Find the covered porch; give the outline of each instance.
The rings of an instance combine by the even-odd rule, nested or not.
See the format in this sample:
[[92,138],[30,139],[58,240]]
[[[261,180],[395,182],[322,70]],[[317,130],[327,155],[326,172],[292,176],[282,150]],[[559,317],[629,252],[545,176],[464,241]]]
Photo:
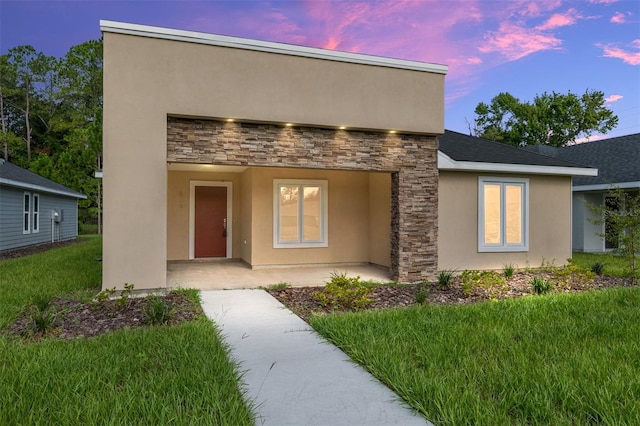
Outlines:
[[373,264],[313,265],[286,267],[253,269],[243,261],[229,260],[207,260],[203,261],[170,261],[167,265],[167,288],[193,288],[204,290],[237,289],[248,288],[267,287],[274,284],[286,283],[294,287],[311,286],[321,286],[331,279],[333,273],[345,273],[348,277],[359,276],[364,281],[374,281],[384,283],[391,281],[388,269]]

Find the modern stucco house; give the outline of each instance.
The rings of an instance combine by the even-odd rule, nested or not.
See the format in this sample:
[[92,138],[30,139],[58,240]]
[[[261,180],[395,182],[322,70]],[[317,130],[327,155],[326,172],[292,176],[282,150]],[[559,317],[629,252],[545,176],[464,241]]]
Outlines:
[[[167,261],[213,258],[240,259],[255,268],[319,264],[338,265],[368,263],[387,267],[391,279],[408,282],[434,278],[440,268],[502,267],[503,263],[538,264],[545,258],[570,256],[571,175],[593,175],[595,171],[530,153],[534,165],[517,162],[496,147],[490,160],[468,159],[454,147],[438,152],[438,136],[444,134],[444,82],[447,66],[101,20],[104,43],[104,200],[103,287],[121,287],[128,282],[142,288],[166,287]],[[479,225],[478,202],[498,208],[497,212],[482,211],[488,225]],[[519,217],[513,204],[515,192],[519,194]],[[520,225],[519,231],[512,231],[517,215]],[[544,202],[555,214],[545,213]]]
[[606,202],[609,190],[615,187],[634,193],[640,192],[640,133],[628,135],[572,145],[560,148],[544,146],[533,146],[529,149],[555,158],[596,168],[600,171],[597,176],[577,176],[573,181],[573,222],[572,243],[574,251],[595,252],[603,252],[614,248],[613,243],[604,239],[602,235],[607,232],[606,224],[598,225],[594,223],[594,214],[588,206],[599,206]]
[[31,172],[4,160],[0,158],[0,251],[9,251],[23,247],[71,239],[76,238],[78,233],[78,215],[77,210],[78,200],[87,198],[83,194]]

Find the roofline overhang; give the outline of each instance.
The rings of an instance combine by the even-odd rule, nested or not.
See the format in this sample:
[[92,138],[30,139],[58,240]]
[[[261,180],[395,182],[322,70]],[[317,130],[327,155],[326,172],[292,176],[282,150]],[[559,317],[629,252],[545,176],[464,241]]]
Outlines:
[[11,186],[23,189],[33,190],[35,191],[54,194],[59,195],[66,196],[78,199],[87,199],[87,196],[79,193],[65,191],[52,189],[41,186],[40,185],[30,184],[13,180],[4,178],[0,178],[0,184]]
[[473,171],[503,173],[535,174],[542,175],[584,176],[598,176],[598,170],[593,168],[567,167],[557,166],[524,165],[518,164],[494,163],[463,161],[457,161],[448,156],[441,151],[438,151],[438,170],[466,171]]
[[338,51],[282,43],[278,43],[228,36],[151,26],[104,20],[100,20],[100,28],[102,32],[106,32],[201,44],[240,49],[273,53],[334,61],[401,69],[433,73],[446,75],[448,71],[447,65],[429,63]]
[[577,192],[592,191],[596,191],[609,190],[617,188],[624,189],[636,188],[640,188],[640,181],[636,181],[634,182],[625,182],[605,184],[581,185],[573,186],[571,191]]

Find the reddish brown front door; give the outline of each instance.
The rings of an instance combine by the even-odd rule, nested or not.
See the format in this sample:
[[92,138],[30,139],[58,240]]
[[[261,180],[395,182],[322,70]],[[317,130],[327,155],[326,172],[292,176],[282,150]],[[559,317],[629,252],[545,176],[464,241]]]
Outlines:
[[211,257],[226,257],[227,235],[227,187],[203,186],[195,186],[195,205],[194,254],[196,258]]

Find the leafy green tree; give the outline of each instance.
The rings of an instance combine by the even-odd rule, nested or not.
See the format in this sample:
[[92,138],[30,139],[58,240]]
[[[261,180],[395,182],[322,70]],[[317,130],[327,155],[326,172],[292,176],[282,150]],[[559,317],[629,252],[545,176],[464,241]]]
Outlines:
[[593,224],[600,225],[606,224],[610,231],[599,235],[613,243],[615,247],[614,251],[620,253],[627,261],[630,276],[634,279],[638,278],[640,266],[638,257],[640,254],[640,193],[633,193],[625,191],[619,188],[615,188],[610,190],[608,195],[611,199],[609,203],[604,203],[598,206],[588,205],[588,207],[596,218],[591,220]]
[[474,135],[516,146],[543,144],[558,147],[573,143],[578,137],[587,137],[596,132],[605,134],[618,124],[618,117],[604,105],[604,93],[600,91],[587,91],[579,96],[573,93],[561,94],[554,92],[537,95],[532,102],[523,102],[506,92],[499,94],[492,99],[490,105],[483,102],[476,105],[473,131]]

